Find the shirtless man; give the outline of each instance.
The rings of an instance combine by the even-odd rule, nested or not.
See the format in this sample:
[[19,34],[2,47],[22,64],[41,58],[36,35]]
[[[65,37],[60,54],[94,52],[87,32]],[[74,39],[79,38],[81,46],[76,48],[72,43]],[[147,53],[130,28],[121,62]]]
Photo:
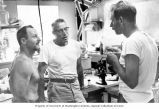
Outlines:
[[40,49],[39,44],[40,40],[35,29],[30,25],[29,26],[25,26],[18,30],[17,35],[17,39],[20,46],[20,52],[13,62],[13,65],[11,69],[10,78],[9,82],[10,86],[11,93],[13,94],[13,102],[19,102],[17,103],[24,102],[22,103],[31,102],[37,102],[38,97],[39,97],[37,92],[38,88],[38,85],[39,75],[33,61],[33,54]]

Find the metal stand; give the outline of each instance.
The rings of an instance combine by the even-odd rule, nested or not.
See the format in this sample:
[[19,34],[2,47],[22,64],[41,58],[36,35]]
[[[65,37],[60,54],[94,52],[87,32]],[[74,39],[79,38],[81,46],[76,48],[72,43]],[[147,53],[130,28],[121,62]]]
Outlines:
[[103,56],[100,61],[99,61],[97,65],[97,71],[98,69],[97,77],[98,75],[100,79],[101,77],[102,82],[97,84],[106,85],[108,84],[106,82],[105,79],[107,71],[106,59],[105,57],[105,60]]

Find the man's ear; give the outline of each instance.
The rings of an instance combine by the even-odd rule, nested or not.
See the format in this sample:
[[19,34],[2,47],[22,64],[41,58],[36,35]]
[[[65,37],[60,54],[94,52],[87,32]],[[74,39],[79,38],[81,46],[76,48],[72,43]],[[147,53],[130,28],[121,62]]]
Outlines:
[[119,19],[120,24],[122,24],[124,19],[122,19],[124,18],[120,16]]
[[21,44],[26,44],[26,38],[21,38],[20,42],[21,40]]

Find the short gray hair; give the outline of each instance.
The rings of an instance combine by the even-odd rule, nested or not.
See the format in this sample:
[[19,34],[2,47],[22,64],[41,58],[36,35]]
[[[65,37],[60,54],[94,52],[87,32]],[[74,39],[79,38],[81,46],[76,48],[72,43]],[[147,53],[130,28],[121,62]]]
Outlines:
[[60,19],[54,20],[56,21],[52,23],[53,32],[55,32],[59,23],[64,22],[65,22],[65,20],[61,18],[58,18]]

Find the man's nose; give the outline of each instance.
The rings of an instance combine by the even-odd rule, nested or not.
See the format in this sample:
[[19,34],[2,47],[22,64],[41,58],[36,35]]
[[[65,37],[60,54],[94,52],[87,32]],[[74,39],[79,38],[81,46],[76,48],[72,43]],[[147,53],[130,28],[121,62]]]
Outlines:
[[37,39],[40,43],[41,39],[40,36],[39,38],[38,36]]
[[65,30],[63,30],[63,33],[66,35],[69,33]]

